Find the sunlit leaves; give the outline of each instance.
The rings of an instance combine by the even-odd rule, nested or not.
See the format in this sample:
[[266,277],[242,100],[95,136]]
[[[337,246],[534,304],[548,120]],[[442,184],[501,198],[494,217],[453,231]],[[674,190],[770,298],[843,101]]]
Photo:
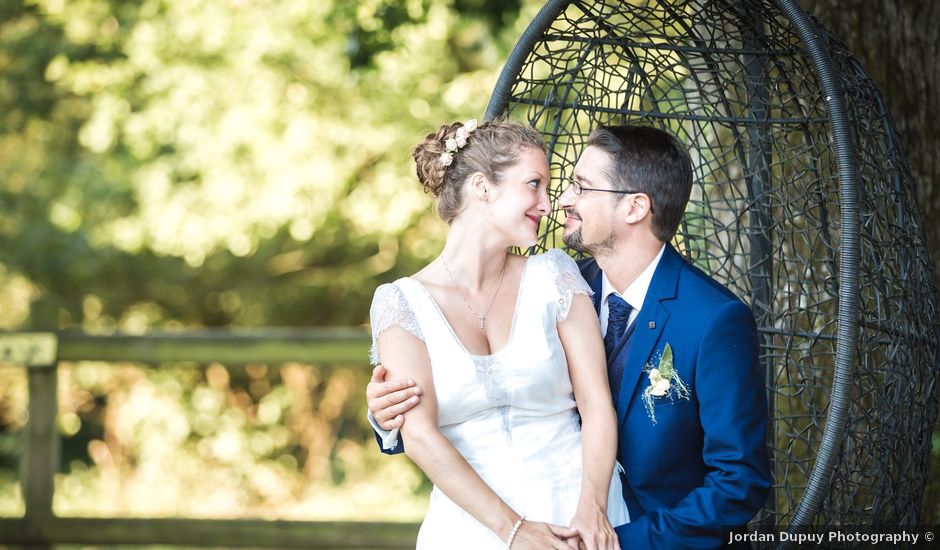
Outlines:
[[[373,0],[355,3],[282,0],[273,4],[247,0],[148,0],[139,3],[41,0],[22,6],[8,5],[0,29],[0,101],[4,106],[0,144],[0,203],[9,213],[0,220],[0,262],[34,282],[44,296],[60,305],[64,322],[88,324],[80,304],[89,293],[103,301],[101,319],[127,329],[141,326],[140,304],[151,303],[162,319],[146,315],[146,326],[165,324],[333,324],[363,321],[371,291],[380,281],[413,271],[434,256],[444,234],[427,197],[415,182],[409,148],[442,122],[481,115],[507,50],[539,3],[530,2],[510,28],[500,26],[519,10],[516,4],[438,0]],[[237,310],[209,310],[201,296],[234,291],[243,306]],[[351,38],[372,44],[351,55]],[[412,238],[417,223],[426,229]]]
[[[57,308],[59,326],[132,333],[197,326],[363,325],[375,286],[415,271],[439,253],[445,229],[414,177],[410,148],[441,123],[481,115],[506,53],[541,2],[512,3],[487,0],[275,0],[140,0],[34,0],[0,4],[0,212],[0,328],[14,330],[27,325],[30,303],[42,299]],[[130,365],[87,363],[62,368],[59,423],[66,472],[56,488],[58,513],[203,515],[274,514],[284,518],[419,518],[423,500],[406,497],[427,487],[418,472],[404,461],[388,461],[375,452],[363,416],[361,390],[367,372],[361,367],[327,370],[305,365],[251,366],[243,370],[179,365],[146,371]],[[0,375],[0,460],[12,460],[20,447],[19,430],[25,420],[25,375]],[[21,513],[14,480],[0,467],[0,513]],[[393,511],[384,506],[390,491],[403,496]]]

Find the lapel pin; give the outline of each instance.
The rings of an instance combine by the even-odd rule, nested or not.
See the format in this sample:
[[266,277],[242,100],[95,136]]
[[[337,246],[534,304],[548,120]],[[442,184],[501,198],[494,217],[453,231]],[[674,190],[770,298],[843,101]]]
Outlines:
[[655,321],[649,321],[648,325],[649,329],[654,329],[656,328],[656,324]]

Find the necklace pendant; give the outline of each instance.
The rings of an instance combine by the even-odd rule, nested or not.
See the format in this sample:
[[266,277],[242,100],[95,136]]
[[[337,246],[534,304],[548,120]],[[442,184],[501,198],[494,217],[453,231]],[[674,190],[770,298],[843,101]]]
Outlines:
[[478,318],[480,322],[480,328],[481,330],[485,330],[485,316],[478,316]]

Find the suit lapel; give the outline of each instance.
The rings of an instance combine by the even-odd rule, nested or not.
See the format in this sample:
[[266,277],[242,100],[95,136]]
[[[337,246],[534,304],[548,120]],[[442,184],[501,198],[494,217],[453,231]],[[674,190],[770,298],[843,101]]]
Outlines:
[[[620,394],[617,399],[618,426],[622,429],[626,415],[635,399],[638,384],[644,379],[643,369],[662,333],[670,316],[667,303],[676,297],[679,275],[685,260],[668,244],[667,244],[652,279],[641,309],[635,321],[636,325],[627,357],[620,388]],[[621,355],[617,360],[625,360]]]

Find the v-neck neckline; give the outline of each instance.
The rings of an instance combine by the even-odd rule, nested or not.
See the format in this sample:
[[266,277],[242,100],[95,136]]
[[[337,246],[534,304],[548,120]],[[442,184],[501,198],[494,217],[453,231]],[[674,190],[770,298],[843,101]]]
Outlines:
[[486,354],[475,354],[471,352],[460,338],[446,316],[435,298],[424,284],[412,277],[404,277],[414,282],[424,293],[430,301],[439,316],[455,341],[460,347],[464,353],[473,358],[485,359],[494,357],[503,353],[512,344],[516,327],[516,323],[519,312],[521,300],[524,289],[524,284],[531,257],[527,257],[524,263],[522,273],[520,277],[514,309],[510,327],[510,332],[505,344],[499,350]]

